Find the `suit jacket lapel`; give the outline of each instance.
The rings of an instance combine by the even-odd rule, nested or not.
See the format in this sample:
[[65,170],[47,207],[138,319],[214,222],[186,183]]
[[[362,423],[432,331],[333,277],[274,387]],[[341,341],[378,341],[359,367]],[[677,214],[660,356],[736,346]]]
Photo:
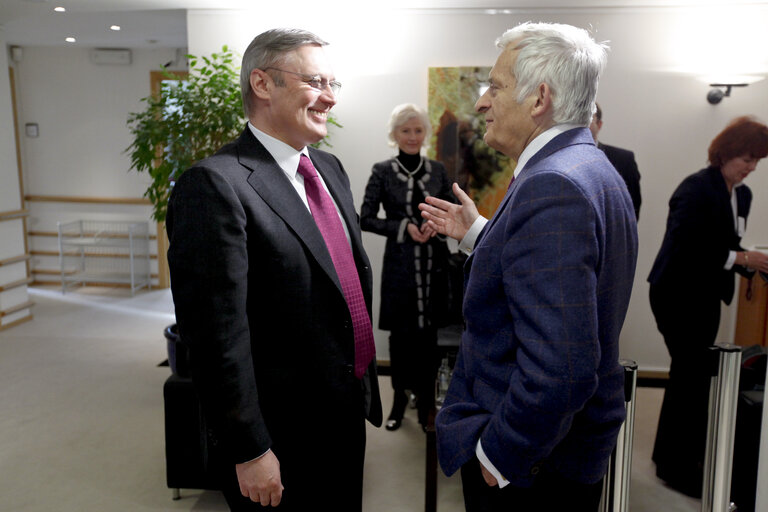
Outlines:
[[714,167],[710,167],[710,177],[715,194],[716,200],[718,204],[717,208],[721,210],[721,211],[718,215],[722,218],[728,219],[729,232],[735,232],[735,226],[736,226],[731,198],[728,192],[727,185],[723,176],[719,168]]
[[579,129],[569,130],[558,135],[551,140],[540,150],[530,158],[509,188],[493,216],[477,241],[479,243],[482,237],[490,228],[502,214],[514,194],[515,190],[526,177],[523,173],[528,169],[534,167],[537,163],[553,153],[567,146],[592,141],[591,135],[587,128]]
[[295,231],[298,237],[302,240],[318,263],[333,281],[341,293],[341,286],[325,242],[310,213],[281,169],[272,157],[250,131],[247,127],[238,140],[238,159],[241,164],[252,171],[247,181],[264,202]]

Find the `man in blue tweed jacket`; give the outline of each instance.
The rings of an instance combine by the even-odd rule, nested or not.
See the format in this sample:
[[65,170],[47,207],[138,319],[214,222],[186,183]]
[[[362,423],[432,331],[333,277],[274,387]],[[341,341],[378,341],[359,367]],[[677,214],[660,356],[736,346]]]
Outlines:
[[461,240],[460,248],[471,253],[465,266],[464,331],[456,366],[445,403],[436,420],[438,456],[443,469],[449,476],[460,468],[467,511],[524,510],[549,511],[596,511],[599,505],[602,480],[624,416],[623,371],[619,363],[619,337],[631,294],[637,255],[637,227],[632,202],[623,181],[594,142],[588,127],[594,111],[599,76],[605,64],[605,46],[594,41],[586,31],[565,25],[524,23],[506,32],[496,43],[502,51],[490,73],[490,86],[475,106],[486,118],[485,143],[518,161],[511,186],[491,220],[480,217],[471,199],[454,184],[459,206],[431,198],[420,206],[423,216],[439,232]]

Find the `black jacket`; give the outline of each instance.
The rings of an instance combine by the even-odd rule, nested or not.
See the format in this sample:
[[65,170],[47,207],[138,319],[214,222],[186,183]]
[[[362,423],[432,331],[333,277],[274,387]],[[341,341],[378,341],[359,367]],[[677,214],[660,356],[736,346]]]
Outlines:
[[[666,233],[648,279],[651,284],[678,291],[686,290],[691,293],[717,297],[728,305],[732,301],[734,289],[734,271],[749,277],[753,274],[737,264],[725,271],[724,266],[730,251],[742,251],[741,234],[736,231],[730,198],[725,181],[719,167],[710,166],[686,178],[677,188],[670,199]],[[745,228],[752,198],[752,192],[745,184],[735,188],[738,217],[743,218],[742,224]]]

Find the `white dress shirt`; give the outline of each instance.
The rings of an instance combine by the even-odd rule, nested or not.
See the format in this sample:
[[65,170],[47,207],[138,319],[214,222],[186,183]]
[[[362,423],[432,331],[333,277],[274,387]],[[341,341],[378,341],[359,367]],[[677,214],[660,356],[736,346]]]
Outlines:
[[[271,155],[283,171],[290,182],[305,205],[307,210],[311,212],[307,198],[304,183],[304,177],[298,173],[298,168],[301,154],[305,154],[309,158],[308,150],[305,146],[300,152],[287,144],[261,131],[248,122],[248,126],[253,134]],[[325,189],[332,201],[340,218],[346,237],[351,246],[351,240],[348,228],[337,204],[324,181],[319,171],[318,176],[322,185]]]

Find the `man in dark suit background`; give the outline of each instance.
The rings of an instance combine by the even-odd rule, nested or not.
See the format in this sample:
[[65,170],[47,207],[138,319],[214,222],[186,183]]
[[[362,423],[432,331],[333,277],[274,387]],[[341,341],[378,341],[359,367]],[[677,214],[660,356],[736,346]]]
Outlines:
[[338,87],[322,46],[326,43],[313,34],[299,30],[280,29],[264,32],[254,39],[242,57],[241,84],[248,124],[239,138],[185,172],[174,186],[168,209],[169,258],[176,315],[181,338],[189,345],[193,378],[216,448],[223,458],[222,485],[227,502],[234,511],[278,506],[280,510],[361,510],[366,418],[378,427],[382,420],[370,318],[372,280],[369,262],[362,246],[359,225],[347,176],[340,162],[332,155],[307,146],[325,137],[327,114],[335,104]]
[[524,23],[506,32],[496,43],[502,51],[490,73],[490,87],[477,102],[476,109],[486,115],[486,144],[518,161],[512,183],[491,221],[480,217],[471,199],[454,184],[459,206],[430,197],[420,206],[423,215],[437,231],[461,240],[460,248],[472,251],[465,265],[464,331],[456,365],[445,402],[436,419],[438,458],[448,476],[460,468],[467,511],[596,511],[600,501],[601,483],[624,416],[623,371],[619,363],[619,336],[629,303],[637,256],[636,222],[627,188],[589,133],[598,81],[605,62],[605,46],[595,42],[586,31],[565,25]]
[[596,109],[589,127],[594,139],[598,146],[606,155],[611,163],[625,181],[633,203],[636,219],[639,219],[639,215],[641,203],[640,176],[634,153],[629,150],[609,145],[599,142],[598,137],[599,132],[603,126],[602,113],[601,107],[596,103]]

